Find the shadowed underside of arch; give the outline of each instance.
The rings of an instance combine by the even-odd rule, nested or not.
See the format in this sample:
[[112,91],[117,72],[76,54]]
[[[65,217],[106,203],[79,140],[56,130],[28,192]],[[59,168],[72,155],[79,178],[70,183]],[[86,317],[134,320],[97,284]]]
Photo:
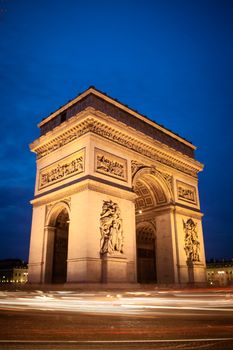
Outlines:
[[156,213],[155,209],[169,202],[171,197],[168,189],[164,183],[159,177],[159,172],[153,172],[153,170],[149,168],[145,168],[138,172],[138,173],[134,179],[134,190],[137,196],[135,201],[136,227],[137,264],[137,281],[140,283],[157,283],[157,270],[156,233],[155,225],[151,223],[156,221]]
[[149,222],[144,222],[137,225],[136,237],[137,251],[137,279],[139,283],[155,283],[157,279],[156,274],[156,248],[155,229]]
[[46,252],[47,250],[46,269],[46,281],[50,283],[65,283],[67,279],[67,266],[68,244],[69,220],[69,209],[66,203],[61,202],[54,205],[51,209],[48,214],[47,223],[48,224],[47,229],[48,238]]
[[154,209],[156,206],[167,203],[168,201],[167,197],[163,188],[160,183],[156,180],[155,176],[147,174],[145,174],[138,177],[135,181],[134,190],[137,196],[135,204],[136,209],[137,213],[140,210]]
[[69,218],[67,210],[63,209],[59,214],[56,220],[54,236],[54,247],[53,256],[52,279],[52,283],[65,283],[67,276],[67,264],[68,242],[68,224]]

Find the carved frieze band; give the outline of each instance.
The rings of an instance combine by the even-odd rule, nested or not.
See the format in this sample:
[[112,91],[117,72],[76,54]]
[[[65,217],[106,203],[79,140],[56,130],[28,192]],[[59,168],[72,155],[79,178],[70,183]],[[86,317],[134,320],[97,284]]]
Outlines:
[[134,138],[127,135],[93,119],[86,119],[86,120],[70,130],[66,134],[61,136],[57,139],[45,145],[34,148],[39,158],[43,157],[48,154],[70,142],[89,132],[94,133],[117,143],[149,158],[153,160],[172,167],[183,172],[196,177],[197,175],[197,169],[187,166],[183,163],[176,160],[172,157],[166,155],[162,152],[157,151],[149,146],[145,146],[145,144],[139,141]]
[[182,182],[177,180],[177,191],[178,199],[182,201],[188,202],[193,204],[197,204],[197,200],[196,189],[195,187]]
[[113,177],[119,179],[123,181],[127,181],[127,160],[117,156],[110,153],[97,148],[95,148],[95,156],[94,154],[95,160],[95,171],[99,173]]
[[39,176],[39,180],[38,189],[40,190],[58,182],[65,179],[83,172],[84,171],[85,151],[84,149],[74,153],[69,156],[62,159],[55,163],[40,170]]

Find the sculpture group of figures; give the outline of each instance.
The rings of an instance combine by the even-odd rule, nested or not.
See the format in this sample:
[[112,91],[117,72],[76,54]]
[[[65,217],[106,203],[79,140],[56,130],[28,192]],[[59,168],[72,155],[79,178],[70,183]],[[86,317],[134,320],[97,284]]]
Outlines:
[[81,156],[68,163],[60,165],[59,163],[56,167],[55,167],[49,171],[41,174],[41,178],[40,185],[42,187],[49,183],[70,175],[71,174],[78,172],[76,173],[83,171],[83,157]]
[[99,156],[98,154],[97,159],[97,168],[100,172],[101,171],[115,175],[119,177],[124,177],[124,166],[118,162],[116,161],[112,161],[108,159],[103,155],[104,156]]
[[101,248],[99,253],[103,254],[107,253],[112,254],[115,252],[123,253],[123,239],[122,220],[120,216],[120,210],[118,204],[113,202],[111,201],[104,201],[102,208],[102,211],[100,215],[100,228],[101,236],[100,245]]
[[200,242],[198,241],[198,237],[197,226],[192,219],[188,219],[186,223],[183,220],[183,224],[185,235],[185,246],[184,248],[186,253],[187,259],[187,261],[192,261],[190,262],[196,261],[200,261]]
[[196,191],[186,188],[181,187],[183,186],[178,186],[177,191],[178,189],[178,197],[182,199],[183,199],[196,203],[195,192]]

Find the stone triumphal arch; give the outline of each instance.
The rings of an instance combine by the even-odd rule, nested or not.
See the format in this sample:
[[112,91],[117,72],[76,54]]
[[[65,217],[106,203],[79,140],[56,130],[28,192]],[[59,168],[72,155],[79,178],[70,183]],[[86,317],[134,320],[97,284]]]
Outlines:
[[34,200],[32,200],[33,210],[29,263],[29,281],[33,283],[110,283],[114,282],[174,284],[201,283],[205,282],[205,262],[202,223],[198,191],[198,172],[204,168],[194,157],[195,147],[191,143],[142,115],[94,88],[90,88],[46,118],[39,125],[41,136],[30,145],[31,150],[37,154],[37,169]]

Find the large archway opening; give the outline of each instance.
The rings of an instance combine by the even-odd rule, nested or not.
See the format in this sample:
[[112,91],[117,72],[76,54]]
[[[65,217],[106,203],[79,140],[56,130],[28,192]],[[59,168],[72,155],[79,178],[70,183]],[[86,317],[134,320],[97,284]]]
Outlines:
[[163,187],[154,174],[151,174],[150,169],[145,169],[138,173],[134,180],[134,190],[137,196],[135,203],[136,231],[136,243],[137,265],[137,283],[157,283],[158,272],[157,274],[158,265],[162,263],[158,260],[157,243],[157,237],[160,233],[156,230],[156,217],[161,214],[161,212],[168,202],[168,200]]
[[52,275],[52,283],[65,283],[67,276],[67,264],[68,244],[68,240],[69,220],[69,216],[67,210],[63,209],[59,214],[56,219],[55,224],[54,236],[53,251]]
[[156,283],[157,279],[156,266],[156,250],[155,231],[149,223],[145,222],[146,223],[139,224],[137,228],[136,234],[137,256],[137,279],[138,283]]

